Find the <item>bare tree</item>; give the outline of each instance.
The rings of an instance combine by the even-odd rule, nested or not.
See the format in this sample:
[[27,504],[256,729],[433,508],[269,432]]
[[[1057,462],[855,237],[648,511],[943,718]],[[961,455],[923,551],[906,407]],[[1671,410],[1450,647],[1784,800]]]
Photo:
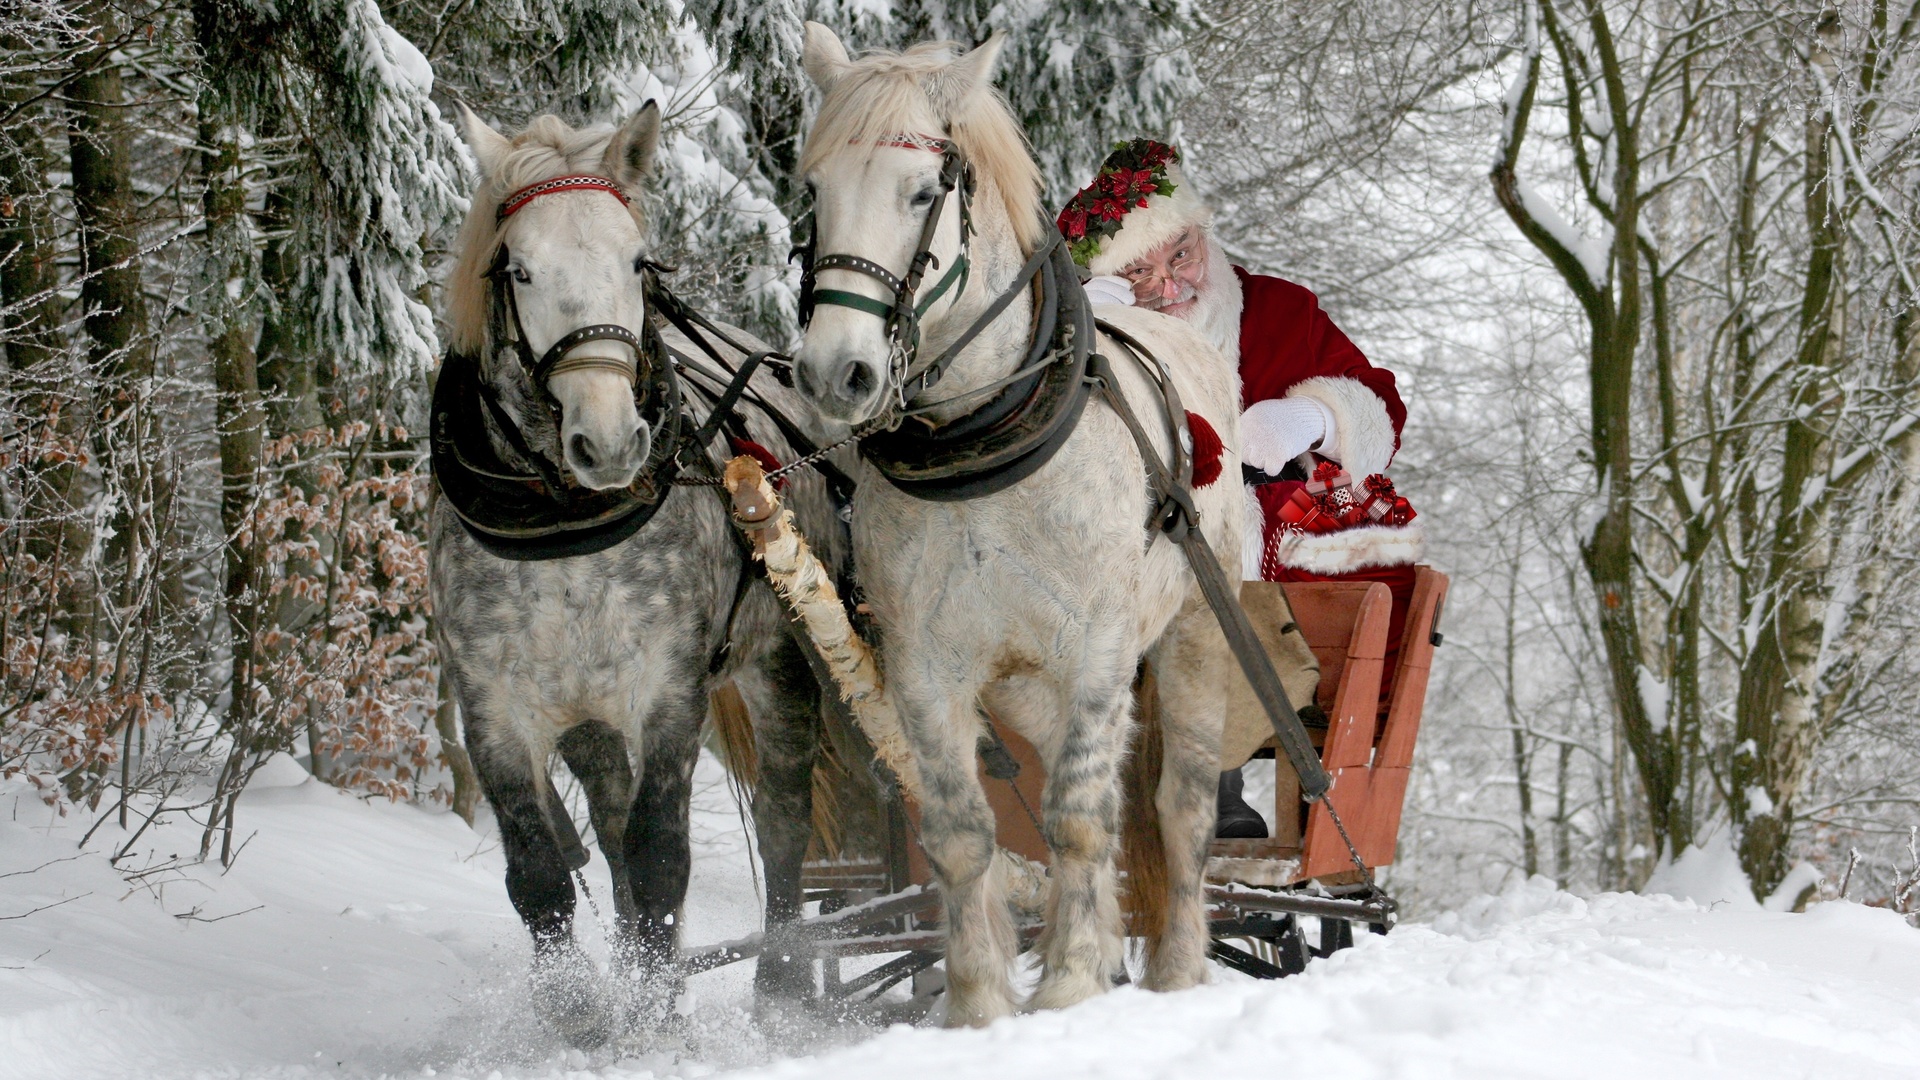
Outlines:
[[[1886,2],[1797,10],[1706,1],[1648,6],[1535,2],[1524,7],[1521,65],[1508,94],[1492,186],[1515,226],[1550,262],[1582,308],[1588,328],[1589,427],[1596,502],[1583,550],[1615,708],[1638,770],[1656,840],[1675,852],[1722,806],[1740,832],[1742,863],[1762,896],[1785,877],[1796,805],[1822,740],[1876,676],[1871,638],[1885,596],[1908,585],[1888,558],[1911,545],[1915,352],[1911,329],[1914,204],[1914,41],[1917,7],[1890,22]],[[1530,169],[1555,177],[1571,162],[1570,183],[1529,184]]]

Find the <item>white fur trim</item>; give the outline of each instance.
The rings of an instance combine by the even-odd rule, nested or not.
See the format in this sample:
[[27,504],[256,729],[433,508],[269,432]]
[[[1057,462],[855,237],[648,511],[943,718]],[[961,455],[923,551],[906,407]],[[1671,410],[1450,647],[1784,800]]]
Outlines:
[[1211,227],[1212,210],[1201,200],[1177,165],[1168,164],[1168,178],[1175,188],[1171,196],[1149,195],[1146,207],[1134,207],[1121,221],[1121,229],[1105,240],[1100,249],[1089,261],[1088,268],[1093,275],[1112,275],[1177,237],[1181,231],[1192,226]]
[[1324,376],[1306,379],[1290,388],[1285,396],[1310,398],[1327,407],[1335,418],[1335,442],[1331,445],[1323,445],[1318,452],[1338,462],[1354,477],[1361,478],[1386,470],[1394,454],[1395,433],[1384,402],[1374,391],[1356,379],[1343,376]]
[[1424,525],[1417,520],[1402,526],[1372,525],[1319,534],[1290,533],[1278,536],[1273,546],[1273,556],[1282,565],[1316,574],[1331,575],[1349,573],[1368,567],[1403,565],[1417,562],[1425,552]]

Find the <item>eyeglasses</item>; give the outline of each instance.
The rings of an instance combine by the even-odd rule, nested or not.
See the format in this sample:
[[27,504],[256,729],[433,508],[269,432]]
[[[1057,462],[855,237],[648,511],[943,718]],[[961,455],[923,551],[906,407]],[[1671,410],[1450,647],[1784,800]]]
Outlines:
[[1122,270],[1121,275],[1131,283],[1142,284],[1156,279],[1185,279],[1191,275],[1192,271],[1203,263],[1205,251],[1199,239],[1187,239],[1174,247],[1173,254],[1164,264],[1143,260]]

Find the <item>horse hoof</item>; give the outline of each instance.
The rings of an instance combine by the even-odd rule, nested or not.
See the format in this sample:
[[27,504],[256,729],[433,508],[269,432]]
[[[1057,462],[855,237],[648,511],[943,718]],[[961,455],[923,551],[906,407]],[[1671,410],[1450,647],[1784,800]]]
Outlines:
[[570,1045],[581,1050],[593,1050],[606,1043],[614,1033],[613,1020],[599,992],[597,974],[585,957],[576,953],[545,957],[536,961],[530,977],[534,1005],[545,1024]]
[[1105,993],[1111,984],[1111,979],[1086,972],[1047,972],[1024,1007],[1024,1011],[1054,1010],[1069,1007]]

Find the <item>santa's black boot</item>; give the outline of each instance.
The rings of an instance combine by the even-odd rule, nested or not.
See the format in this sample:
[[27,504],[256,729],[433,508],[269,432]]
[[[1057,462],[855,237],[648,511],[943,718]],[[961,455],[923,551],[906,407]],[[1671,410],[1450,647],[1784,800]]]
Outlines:
[[1220,774],[1217,802],[1218,812],[1215,834],[1217,838],[1262,839],[1269,836],[1268,826],[1263,817],[1248,804],[1243,797],[1244,777],[1240,768]]

